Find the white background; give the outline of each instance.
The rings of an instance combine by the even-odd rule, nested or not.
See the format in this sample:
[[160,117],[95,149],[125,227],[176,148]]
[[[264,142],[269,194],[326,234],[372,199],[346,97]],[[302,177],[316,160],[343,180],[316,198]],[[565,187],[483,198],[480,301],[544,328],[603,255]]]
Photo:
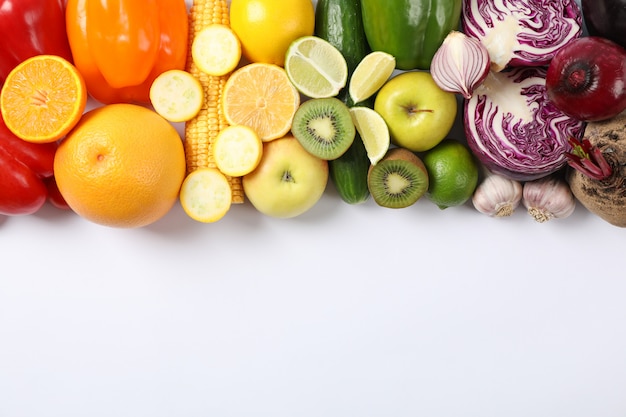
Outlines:
[[623,266],[625,232],[578,207],[570,218],[538,224],[520,208],[511,219],[489,219],[468,205],[441,211],[426,199],[404,210],[382,209],[371,201],[358,207],[344,204],[331,186],[314,210],[291,220],[275,220],[259,214],[248,204],[236,206],[219,222],[207,225],[189,220],[178,205],[158,223],[135,231],[105,228],[47,206],[34,216],[0,218],[0,417],[164,417],[168,416],[254,417],[415,417],[623,417],[626,413],[626,284]]

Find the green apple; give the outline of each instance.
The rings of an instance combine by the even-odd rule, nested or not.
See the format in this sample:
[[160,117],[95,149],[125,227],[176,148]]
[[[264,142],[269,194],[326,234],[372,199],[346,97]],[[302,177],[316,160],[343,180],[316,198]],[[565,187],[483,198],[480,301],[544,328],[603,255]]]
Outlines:
[[431,149],[444,139],[453,127],[457,112],[457,101],[454,93],[444,91],[436,84],[428,71],[410,71],[401,73],[387,81],[378,92],[375,101],[374,109],[383,117],[389,128],[392,143],[415,152],[421,152]]
[[253,206],[262,213],[269,216],[279,218],[291,218],[302,214],[310,209],[317,203],[324,193],[329,177],[328,162],[317,157],[305,150],[296,138],[289,134],[284,137],[263,143],[263,157],[254,171],[242,177],[242,183],[245,194]]

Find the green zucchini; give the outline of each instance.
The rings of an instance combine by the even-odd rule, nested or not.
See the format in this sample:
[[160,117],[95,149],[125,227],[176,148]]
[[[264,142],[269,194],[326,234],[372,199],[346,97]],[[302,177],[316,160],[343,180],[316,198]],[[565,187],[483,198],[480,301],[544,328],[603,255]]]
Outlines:
[[[349,78],[358,64],[371,50],[366,40],[361,13],[361,0],[318,0],[315,15],[315,35],[326,40],[336,47],[345,57],[348,68]],[[366,201],[370,194],[367,185],[367,174],[370,164],[363,142],[357,132],[352,146],[339,158],[329,161],[329,172],[330,178],[342,200],[350,204],[358,204]],[[351,102],[346,86],[337,96],[349,106],[356,105]],[[359,104],[373,107],[373,99]]]

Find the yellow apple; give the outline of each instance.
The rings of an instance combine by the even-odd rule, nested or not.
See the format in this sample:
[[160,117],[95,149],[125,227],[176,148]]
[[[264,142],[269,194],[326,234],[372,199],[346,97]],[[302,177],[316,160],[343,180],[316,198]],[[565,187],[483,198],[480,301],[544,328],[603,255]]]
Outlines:
[[260,212],[271,217],[282,218],[291,218],[302,214],[310,209],[317,203],[324,193],[329,177],[328,162],[317,157],[306,151],[295,137],[290,134],[286,136],[263,144],[263,152],[261,160],[254,171],[242,177],[242,183],[245,194],[252,205]]
[[453,127],[457,112],[457,101],[454,93],[444,91],[436,84],[428,71],[410,71],[401,73],[387,81],[378,92],[375,101],[374,109],[383,117],[389,128],[392,143],[415,152],[421,152],[431,149],[444,139]]

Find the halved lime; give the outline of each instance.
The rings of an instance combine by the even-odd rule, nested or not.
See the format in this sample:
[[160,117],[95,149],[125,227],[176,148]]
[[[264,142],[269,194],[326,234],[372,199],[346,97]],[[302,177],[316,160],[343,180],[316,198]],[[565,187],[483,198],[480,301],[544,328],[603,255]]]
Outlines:
[[284,67],[292,83],[302,94],[310,98],[326,98],[336,96],[347,83],[348,71],[346,60],[339,50],[329,42],[317,36],[304,36],[293,41],[287,50]]
[[358,106],[350,108],[350,113],[355,126],[363,142],[367,152],[368,157],[372,165],[376,165],[384,156],[387,152],[390,146],[390,135],[388,127],[386,123],[380,114],[371,108]]
[[370,97],[378,91],[392,75],[396,65],[396,61],[394,56],[388,53],[381,51],[373,51],[364,57],[359,63],[355,69],[349,83],[349,94],[354,103],[358,103]]

